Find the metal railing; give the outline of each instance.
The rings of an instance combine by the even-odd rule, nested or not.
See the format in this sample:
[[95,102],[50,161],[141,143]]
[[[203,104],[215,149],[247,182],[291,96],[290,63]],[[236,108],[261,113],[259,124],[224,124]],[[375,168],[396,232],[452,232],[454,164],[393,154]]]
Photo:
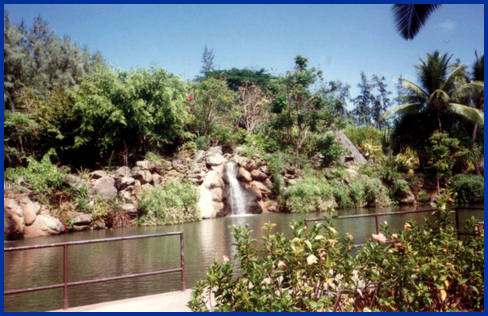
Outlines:
[[[353,215],[341,216],[335,217],[335,219],[348,219],[361,218],[374,217],[376,225],[376,234],[379,234],[380,230],[379,218],[383,216],[395,216],[400,215],[421,213],[432,212],[438,210],[435,208],[428,208],[430,209],[417,210],[413,210],[393,212],[376,213],[364,214]],[[460,232],[459,222],[459,217],[458,210],[484,210],[483,207],[468,207],[457,207],[450,209],[455,211],[455,223],[458,236],[463,235],[477,235],[477,233],[464,233]],[[308,227],[308,223],[311,222],[323,221],[327,218],[322,217],[320,218],[312,218],[304,220],[304,225]],[[354,247],[362,247],[366,246],[366,244],[355,244]],[[484,227],[484,222],[479,222],[478,225]]]
[[[181,290],[186,291],[185,276],[184,253],[184,239],[183,232],[172,232],[170,233],[166,233],[120,237],[100,239],[79,241],[68,242],[40,245],[4,248],[4,253],[9,252],[58,247],[63,247],[63,282],[57,284],[41,286],[29,288],[17,289],[4,291],[4,295],[10,295],[37,291],[61,288],[63,288],[63,308],[68,310],[68,287],[99,283],[103,282],[149,276],[170,273],[181,272]],[[68,282],[68,247],[71,246],[99,243],[141,239],[160,237],[175,236],[180,235],[180,268],[169,269],[118,276],[87,280],[72,282]]]

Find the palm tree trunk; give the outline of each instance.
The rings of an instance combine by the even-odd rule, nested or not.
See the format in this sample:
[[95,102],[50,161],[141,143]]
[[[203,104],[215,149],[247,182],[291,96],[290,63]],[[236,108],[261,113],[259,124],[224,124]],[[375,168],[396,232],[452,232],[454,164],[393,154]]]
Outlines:
[[475,140],[477,132],[478,127],[478,123],[475,123],[472,136],[472,139]]
[[439,132],[442,133],[442,126],[440,116],[439,110],[437,110],[437,117],[439,129]]

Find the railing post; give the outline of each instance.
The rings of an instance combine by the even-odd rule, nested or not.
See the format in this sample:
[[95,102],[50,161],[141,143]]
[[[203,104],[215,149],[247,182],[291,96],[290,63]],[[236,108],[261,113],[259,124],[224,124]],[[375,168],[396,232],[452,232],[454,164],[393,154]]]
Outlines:
[[376,225],[376,234],[379,234],[379,216],[376,215],[375,217]]
[[459,217],[459,210],[456,206],[455,211],[455,215],[456,229],[458,240],[460,236]]
[[63,280],[64,284],[63,297],[63,309],[68,309],[69,305],[68,304],[68,246],[66,243],[63,247],[63,267],[64,265],[63,272]]
[[180,246],[181,264],[181,290],[184,291],[186,290],[185,276],[185,272],[184,253],[184,239],[183,232],[181,232],[180,235]]

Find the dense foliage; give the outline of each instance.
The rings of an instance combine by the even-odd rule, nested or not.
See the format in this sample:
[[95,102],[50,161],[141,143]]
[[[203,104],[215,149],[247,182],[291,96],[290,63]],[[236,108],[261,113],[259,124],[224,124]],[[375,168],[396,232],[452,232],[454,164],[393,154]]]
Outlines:
[[454,199],[457,203],[462,204],[475,203],[479,203],[484,201],[484,179],[474,175],[469,175],[457,174],[452,179],[452,187],[454,194]]
[[[275,225],[267,223],[263,228],[266,232],[259,248],[255,247],[256,239],[251,238],[251,229],[233,227],[236,249],[235,266],[226,255],[223,262],[216,261],[209,267],[206,279],[198,282],[187,305],[194,311],[343,311],[479,311],[484,309],[484,235],[470,236],[466,241],[460,241],[450,220],[447,204],[451,198],[448,193],[437,200],[436,221],[422,226],[410,221],[405,223],[404,230],[397,233],[391,233],[387,223],[383,224],[381,233],[373,237],[354,257],[351,252],[354,238],[350,233],[340,239],[333,225],[333,218],[326,218],[325,222],[308,228],[301,223],[290,224],[293,235],[292,239],[285,238],[283,233],[271,233]],[[473,218],[467,222],[466,231],[473,232],[475,223]]]
[[171,225],[180,223],[196,221],[200,220],[200,216],[197,207],[198,195],[197,190],[194,184],[188,182],[170,181],[170,182],[145,189],[142,194],[140,201],[140,210],[142,214],[140,220],[143,225]]

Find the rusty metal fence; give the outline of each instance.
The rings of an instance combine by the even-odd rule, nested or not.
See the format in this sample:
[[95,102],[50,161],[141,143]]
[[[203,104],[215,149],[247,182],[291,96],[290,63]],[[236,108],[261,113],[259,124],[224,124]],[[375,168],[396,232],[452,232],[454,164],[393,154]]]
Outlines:
[[[59,243],[31,246],[4,248],[4,253],[9,252],[58,247],[63,247],[63,282],[57,284],[41,286],[29,288],[17,289],[4,291],[4,296],[9,295],[46,290],[61,288],[63,288],[63,308],[68,310],[68,287],[99,283],[103,282],[141,277],[180,272],[181,274],[181,290],[185,291],[186,287],[185,280],[184,247],[184,239],[183,232],[172,232],[170,233],[165,233],[111,238],[90,240]],[[71,246],[92,244],[97,243],[112,242],[141,239],[172,236],[176,236],[180,235],[180,268],[169,269],[118,276],[86,280],[73,282],[69,282],[68,277],[68,247]]]
[[[412,214],[432,212],[438,210],[435,208],[428,208],[430,209],[417,210],[413,210],[394,212],[375,213],[354,215],[339,216],[334,219],[349,219],[374,217],[376,226],[376,234],[379,234],[380,230],[379,218],[383,216],[395,216],[399,215]],[[460,232],[460,223],[458,210],[484,210],[484,207],[471,207],[467,206],[465,207],[457,207],[450,209],[455,211],[455,223],[458,236],[463,235],[476,235],[478,232],[472,233],[464,233]],[[314,222],[323,221],[325,220],[324,216],[319,218],[315,218],[305,219],[304,223],[307,227],[309,222]],[[478,222],[479,230],[484,229],[484,221],[482,222]],[[354,247],[362,247],[366,246],[366,244],[355,244]]]

